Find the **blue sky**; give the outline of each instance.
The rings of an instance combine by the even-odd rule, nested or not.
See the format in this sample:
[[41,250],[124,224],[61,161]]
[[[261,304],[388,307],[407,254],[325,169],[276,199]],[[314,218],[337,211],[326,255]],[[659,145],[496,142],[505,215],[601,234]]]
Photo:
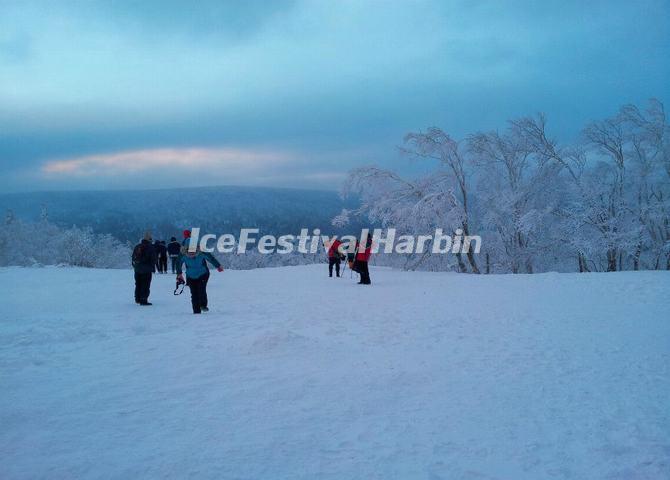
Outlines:
[[458,137],[473,131],[504,127],[507,119],[542,111],[548,115],[550,129],[559,140],[574,140],[584,122],[612,114],[622,103],[643,103],[651,96],[670,103],[670,1],[549,2],[503,1],[197,1],[83,1],[41,2],[0,0],[0,159],[3,169],[0,186],[4,192],[53,189],[152,188],[228,184],[338,189],[345,172],[352,167],[376,163],[408,173],[421,167],[400,157],[395,149],[406,132],[437,125]]

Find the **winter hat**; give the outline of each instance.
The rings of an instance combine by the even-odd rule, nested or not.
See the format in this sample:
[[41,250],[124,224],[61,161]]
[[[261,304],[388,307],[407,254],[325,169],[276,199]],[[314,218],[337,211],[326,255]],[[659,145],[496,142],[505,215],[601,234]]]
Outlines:
[[190,230],[184,230],[183,233],[184,238],[190,238],[191,234]]
[[172,236],[170,240],[171,242],[175,242],[176,241],[176,237]]

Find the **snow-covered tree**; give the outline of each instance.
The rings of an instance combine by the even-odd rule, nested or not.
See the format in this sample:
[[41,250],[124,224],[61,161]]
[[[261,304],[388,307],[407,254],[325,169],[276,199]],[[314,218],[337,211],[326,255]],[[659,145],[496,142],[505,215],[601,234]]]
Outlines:
[[663,105],[653,98],[644,112],[634,105],[627,105],[621,108],[618,116],[624,130],[625,146],[624,154],[630,159],[629,192],[632,213],[638,235],[633,241],[633,251],[629,253],[632,258],[633,267],[636,271],[645,260],[646,253],[649,268],[658,268],[665,258],[665,267],[670,268],[670,129],[667,123]]
[[555,186],[558,169],[545,162],[535,154],[523,135],[512,125],[506,133],[491,132],[474,134],[469,137],[468,144],[477,173],[478,181],[477,197],[481,208],[480,226],[493,233],[494,238],[487,237],[488,242],[492,240],[501,246],[497,251],[503,255],[508,270],[514,273],[524,272],[533,273],[536,256],[552,244],[546,234],[546,225],[551,222],[556,200]]
[[0,244],[3,254],[0,258],[0,265],[38,266],[43,265],[57,265],[61,264],[75,266],[103,268],[127,268],[130,264],[130,247],[122,244],[110,235],[95,234],[89,229],[81,229],[76,227],[62,228],[50,223],[44,218],[38,222],[24,222],[14,218],[0,230]]
[[[393,172],[375,167],[363,167],[350,171],[342,192],[345,197],[353,194],[357,195],[361,203],[357,210],[345,213],[347,218],[353,215],[365,216],[373,223],[396,228],[397,235],[415,235],[431,233],[438,227],[454,231],[462,225],[462,208],[448,183],[448,177],[442,170],[422,178],[410,181]],[[414,269],[424,264],[431,256],[431,249],[427,248],[422,254],[405,256],[404,267]],[[465,272],[467,268],[461,254],[457,252],[456,256],[459,270]],[[344,215],[339,215],[336,220],[341,221]]]
[[[670,132],[663,106],[658,100],[652,100],[644,110],[632,105],[623,106],[615,116],[586,125],[579,141],[572,145],[561,145],[549,136],[544,115],[515,119],[504,132],[481,132],[468,136],[466,142],[459,142],[438,128],[429,128],[426,133],[410,133],[405,138],[404,152],[414,157],[434,159],[438,162],[433,173],[415,178],[404,178],[392,171],[373,166],[352,170],[345,183],[344,194],[356,193],[362,200],[361,207],[337,218],[339,223],[354,215],[364,215],[370,220],[414,234],[426,233],[437,227],[483,237],[482,256],[477,260],[472,252],[466,258],[456,257],[459,272],[478,272],[483,261],[484,271],[531,272],[556,268],[583,272],[670,268]],[[417,265],[434,267],[441,262],[427,255]]]

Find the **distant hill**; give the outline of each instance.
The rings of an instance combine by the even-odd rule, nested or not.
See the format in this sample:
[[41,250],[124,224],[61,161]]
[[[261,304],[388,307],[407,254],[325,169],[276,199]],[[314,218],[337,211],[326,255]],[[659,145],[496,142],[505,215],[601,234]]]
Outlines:
[[[342,208],[355,206],[342,201],[336,192],[326,191],[253,187],[221,186],[196,188],[152,190],[42,192],[7,194],[0,195],[0,209],[12,211],[15,216],[22,219],[33,220],[40,218],[44,205],[50,222],[65,226],[88,226],[98,233],[109,233],[123,241],[136,241],[146,229],[151,229],[155,238],[168,238],[173,235],[177,236],[183,229],[198,226],[205,231],[213,233],[237,233],[240,228],[259,228],[262,233],[299,233],[300,228],[321,228],[324,233],[344,233],[330,224],[332,218],[340,212]],[[355,232],[356,225],[347,230]]]

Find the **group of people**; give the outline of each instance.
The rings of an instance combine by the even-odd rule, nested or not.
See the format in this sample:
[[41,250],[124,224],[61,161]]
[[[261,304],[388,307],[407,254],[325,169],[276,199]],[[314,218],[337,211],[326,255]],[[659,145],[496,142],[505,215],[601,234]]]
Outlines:
[[135,281],[135,301],[138,305],[147,306],[153,305],[149,301],[152,274],[156,272],[167,273],[167,258],[170,257],[172,273],[177,275],[177,285],[185,284],[190,288],[193,313],[198,314],[208,311],[208,299],[206,289],[210,274],[209,265],[213,266],[217,271],[222,272],[223,268],[219,261],[210,253],[203,252],[198,249],[191,251],[187,248],[190,237],[190,231],[185,229],[183,242],[179,243],[174,236],[168,245],[159,241],[154,242],[150,233],[146,233],[142,241],[134,247],[132,257]]
[[341,250],[342,242],[336,238],[331,244],[328,249],[328,260],[329,276],[333,277],[333,269],[335,267],[336,277],[340,277],[340,266],[342,261],[346,259],[351,270],[359,273],[360,277],[358,284],[367,285],[371,285],[371,282],[368,265],[371,256],[372,246],[372,241],[371,237],[367,237],[364,246],[357,241],[355,251],[346,255]]
[[[204,252],[197,248],[193,251],[188,248],[191,232],[185,229],[182,242],[178,242],[176,238],[172,237],[170,243],[166,245],[164,241],[153,241],[151,233],[147,232],[141,242],[133,248],[132,263],[134,269],[135,287],[135,301],[138,305],[147,306],[153,305],[149,301],[152,273],[167,273],[167,259],[170,258],[172,273],[177,275],[177,287],[186,283],[190,290],[193,313],[198,314],[208,311],[207,285],[210,275],[209,265],[222,273],[223,268],[219,261],[210,253]],[[372,248],[372,241],[369,237],[363,245],[357,242],[355,252],[346,254],[341,251],[342,241],[335,239],[328,249],[328,258],[329,276],[333,277],[333,267],[337,277],[340,277],[340,265],[343,260],[347,260],[351,270],[359,273],[360,277],[358,284],[370,285],[371,281],[368,266]]]
[[176,237],[171,237],[170,242],[167,246],[165,240],[156,240],[153,242],[153,246],[156,252],[156,260],[155,269],[156,273],[160,273],[164,274],[168,273],[168,257],[170,260],[172,274],[176,273],[178,259],[181,254],[181,243],[177,241]]

